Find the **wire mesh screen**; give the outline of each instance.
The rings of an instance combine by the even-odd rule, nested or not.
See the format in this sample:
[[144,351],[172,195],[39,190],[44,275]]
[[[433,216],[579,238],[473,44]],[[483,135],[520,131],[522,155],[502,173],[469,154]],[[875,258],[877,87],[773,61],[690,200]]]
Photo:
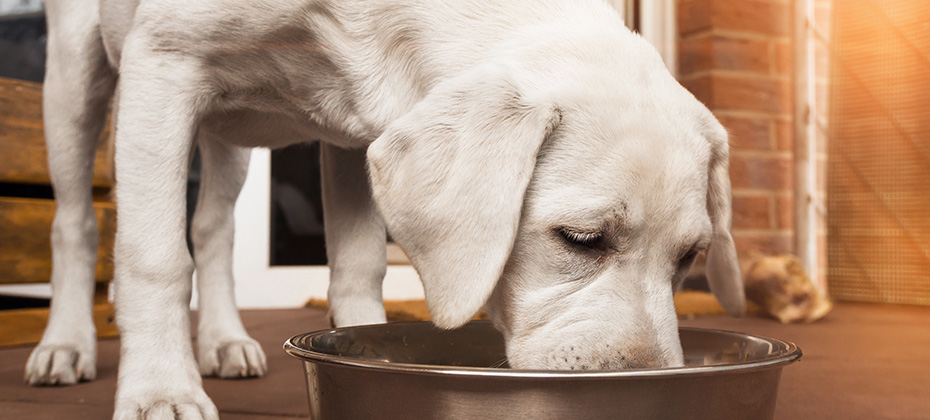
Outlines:
[[833,2],[833,74],[831,100],[828,182],[828,281],[831,297],[846,300],[930,305],[930,7],[925,0],[845,0]]

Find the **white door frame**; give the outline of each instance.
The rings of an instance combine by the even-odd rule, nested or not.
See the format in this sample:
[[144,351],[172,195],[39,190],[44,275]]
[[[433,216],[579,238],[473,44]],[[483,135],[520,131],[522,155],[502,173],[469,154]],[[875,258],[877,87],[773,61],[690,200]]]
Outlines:
[[[673,75],[677,76],[677,37],[676,0],[641,0],[639,6],[639,20],[640,26],[639,31],[641,35],[658,49],[666,65]],[[624,20],[628,22],[634,19],[633,13],[632,0],[604,0],[619,11]]]
[[[269,149],[254,149],[250,160],[249,173],[235,209],[234,275],[236,279],[236,300],[241,308],[272,308],[301,306],[310,298],[326,299],[329,280],[329,269],[325,266],[273,266],[269,265],[271,156]],[[384,283],[384,299],[422,299],[423,293],[418,276],[411,266],[390,265]]]

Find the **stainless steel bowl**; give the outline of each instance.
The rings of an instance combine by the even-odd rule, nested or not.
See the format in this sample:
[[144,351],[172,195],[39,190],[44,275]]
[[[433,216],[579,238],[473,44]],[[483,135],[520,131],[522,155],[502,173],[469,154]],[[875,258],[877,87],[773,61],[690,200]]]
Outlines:
[[779,340],[733,332],[681,327],[680,333],[686,367],[641,370],[589,371],[553,371],[519,370],[500,367],[506,355],[502,338],[489,322],[473,322],[455,330],[443,331],[424,321],[335,329],[297,335],[286,342],[284,348],[288,353],[304,362],[311,418],[328,420],[399,419],[663,419],[772,419],[782,367],[799,359],[802,352],[796,345]]

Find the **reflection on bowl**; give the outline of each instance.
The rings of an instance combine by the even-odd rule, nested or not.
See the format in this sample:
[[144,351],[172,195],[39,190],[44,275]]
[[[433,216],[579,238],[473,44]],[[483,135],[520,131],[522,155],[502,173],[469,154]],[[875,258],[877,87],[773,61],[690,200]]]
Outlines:
[[441,330],[426,322],[397,323],[327,330],[295,336],[285,343],[285,351],[303,361],[307,382],[311,419],[638,419],[772,419],[781,367],[799,359],[802,351],[794,344],[774,339],[733,332],[681,327],[680,334],[685,360],[685,367],[640,370],[578,371],[515,370],[506,368],[504,340],[489,322],[479,320],[452,331]]

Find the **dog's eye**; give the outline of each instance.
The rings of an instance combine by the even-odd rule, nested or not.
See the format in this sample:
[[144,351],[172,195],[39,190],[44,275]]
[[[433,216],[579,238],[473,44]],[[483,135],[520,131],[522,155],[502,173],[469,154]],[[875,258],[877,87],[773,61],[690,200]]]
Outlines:
[[693,247],[687,252],[679,259],[678,268],[680,270],[686,269],[690,267],[697,255],[699,251]]
[[566,242],[572,245],[595,249],[600,247],[603,237],[601,233],[597,232],[584,232],[572,230],[565,228],[560,228],[559,233]]

